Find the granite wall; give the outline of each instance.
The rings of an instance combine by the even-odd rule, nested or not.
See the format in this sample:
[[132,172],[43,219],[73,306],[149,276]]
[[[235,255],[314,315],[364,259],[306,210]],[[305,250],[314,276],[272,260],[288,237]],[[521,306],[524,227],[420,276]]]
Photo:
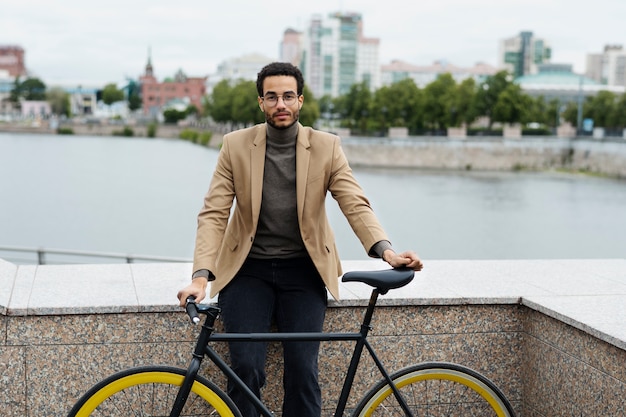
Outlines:
[[[494,381],[510,399],[519,417],[626,416],[626,259],[585,260],[428,261],[428,267],[408,285],[381,297],[372,325],[371,342],[385,365],[392,370],[423,361],[450,361],[474,368]],[[198,330],[175,304],[176,291],[188,282],[191,264],[144,264],[16,266],[0,259],[0,416],[5,417],[64,416],[83,393],[103,378],[128,367],[161,363],[186,368]],[[324,401],[324,417],[332,414],[353,347],[347,342],[323,342],[320,357],[320,378]],[[357,332],[370,291],[364,284],[342,283],[342,301],[331,300],[324,330]],[[280,410],[281,387],[280,344],[271,344],[268,366],[268,384],[263,394],[273,410]],[[371,385],[380,379],[366,354],[355,382],[348,407],[353,407]],[[345,261],[344,270],[363,270],[384,268],[380,261]],[[206,363],[201,372],[223,387],[226,381]],[[225,345],[218,348],[226,355]]]

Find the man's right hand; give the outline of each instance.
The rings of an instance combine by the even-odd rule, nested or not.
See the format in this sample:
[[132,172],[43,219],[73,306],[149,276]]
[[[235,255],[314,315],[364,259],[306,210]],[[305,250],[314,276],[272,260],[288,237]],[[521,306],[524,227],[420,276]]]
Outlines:
[[182,289],[178,292],[177,297],[179,300],[179,305],[184,308],[186,304],[186,299],[190,296],[194,297],[197,303],[200,303],[206,296],[206,288],[208,284],[208,280],[203,277],[194,278],[190,284]]

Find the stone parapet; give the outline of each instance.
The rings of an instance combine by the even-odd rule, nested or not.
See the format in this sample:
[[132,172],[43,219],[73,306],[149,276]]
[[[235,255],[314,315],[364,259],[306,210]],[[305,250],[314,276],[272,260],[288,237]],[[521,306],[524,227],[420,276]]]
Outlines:
[[[426,267],[409,285],[380,297],[370,341],[389,370],[424,361],[452,361],[471,367],[490,377],[506,393],[521,416],[622,415],[626,402],[626,324],[623,319],[626,302],[626,259],[590,260],[426,261]],[[177,306],[176,291],[187,283],[192,264],[132,264],[19,266],[0,260],[0,317],[1,327],[0,352],[2,415],[7,417],[64,416],[77,398],[96,382],[121,369],[146,364],[166,364],[186,368],[197,331]],[[340,289],[342,300],[330,300],[325,330],[356,332],[371,289],[360,283],[343,283]],[[320,357],[320,375],[326,416],[331,414],[352,349],[346,344],[323,342]],[[280,345],[271,344],[268,362],[268,384],[263,394],[274,409],[280,409],[281,381]],[[370,360],[365,359],[354,384],[352,406],[378,378]],[[384,269],[382,261],[344,261],[344,270]],[[200,371],[222,387],[226,381],[207,365]]]

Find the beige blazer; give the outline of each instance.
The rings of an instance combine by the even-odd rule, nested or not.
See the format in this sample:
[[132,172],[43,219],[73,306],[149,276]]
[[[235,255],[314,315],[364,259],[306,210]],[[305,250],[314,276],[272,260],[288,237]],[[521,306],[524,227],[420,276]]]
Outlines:
[[[193,271],[208,269],[217,277],[211,284],[210,297],[214,296],[230,282],[245,261],[255,237],[261,205],[266,143],[266,124],[261,124],[225,135],[217,163],[203,207],[198,216],[198,225],[194,256]],[[337,252],[334,236],[328,221],[325,206],[327,192],[331,193],[366,251],[379,241],[388,239],[361,188],[355,179],[340,145],[340,137],[299,125],[296,149],[296,187],[298,218],[303,241],[310,256],[329,291],[335,299],[339,298],[338,277],[342,275],[340,258]]]

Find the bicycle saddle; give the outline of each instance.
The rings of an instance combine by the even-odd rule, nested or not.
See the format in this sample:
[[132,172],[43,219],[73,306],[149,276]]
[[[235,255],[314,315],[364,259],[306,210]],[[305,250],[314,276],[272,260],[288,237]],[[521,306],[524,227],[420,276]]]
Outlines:
[[414,270],[407,268],[395,268],[393,269],[366,271],[354,271],[346,272],[342,277],[342,282],[360,282],[369,285],[378,289],[381,294],[386,294],[388,290],[402,287],[411,282],[414,277]]

